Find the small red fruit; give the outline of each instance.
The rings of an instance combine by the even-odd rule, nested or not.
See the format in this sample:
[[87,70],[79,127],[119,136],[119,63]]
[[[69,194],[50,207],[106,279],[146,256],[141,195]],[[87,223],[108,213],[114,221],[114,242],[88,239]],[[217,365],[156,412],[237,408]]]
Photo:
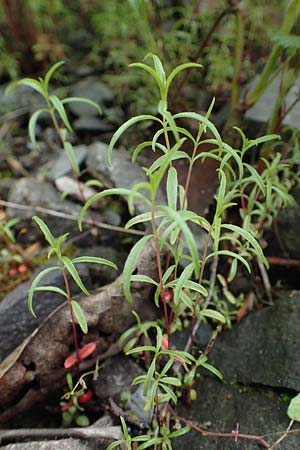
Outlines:
[[18,269],[14,268],[11,268],[8,273],[10,276],[13,276],[17,274],[18,273]]

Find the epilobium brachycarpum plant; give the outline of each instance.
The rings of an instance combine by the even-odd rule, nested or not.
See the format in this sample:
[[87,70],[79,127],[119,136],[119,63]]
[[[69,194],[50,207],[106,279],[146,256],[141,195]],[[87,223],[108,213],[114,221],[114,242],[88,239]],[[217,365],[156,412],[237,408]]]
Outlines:
[[[70,312],[74,344],[76,357],[71,360],[68,357],[65,363],[66,369],[75,363],[79,363],[85,352],[79,350],[75,319],[76,319],[83,333],[87,333],[87,325],[84,314],[78,302],[72,300],[67,273],[71,276],[80,289],[87,295],[89,294],[82,282],[76,269],[76,263],[94,263],[107,265],[117,269],[115,264],[103,258],[84,256],[77,258],[71,259],[63,255],[62,246],[68,237],[68,233],[55,238],[44,221],[35,215],[32,219],[36,222],[50,246],[48,257],[54,254],[57,260],[57,265],[43,270],[34,280],[28,294],[28,306],[31,313],[35,316],[32,305],[34,292],[40,290],[46,290],[58,293],[66,297]],[[49,113],[62,146],[70,163],[74,177],[78,183],[78,187],[83,203],[85,200],[84,194],[79,181],[80,171],[78,164],[72,145],[67,139],[67,132],[72,133],[72,127],[69,121],[64,105],[74,102],[81,102],[86,103],[94,107],[101,113],[100,107],[94,102],[89,99],[76,97],[70,97],[62,99],[49,91],[49,84],[55,72],[65,62],[61,61],[52,66],[46,74],[44,78],[40,77],[38,79],[26,78],[10,84],[8,91],[17,86],[23,85],[31,88],[43,97],[45,103],[45,107],[39,109],[32,114],[29,121],[29,136],[33,145],[37,148],[39,148],[36,138],[36,126],[39,116],[43,113]],[[54,270],[61,270],[63,275],[65,286],[65,291],[55,286],[39,286],[40,281],[50,272]],[[61,128],[59,121],[63,124]]]
[[[68,304],[71,320],[74,345],[76,357],[73,362],[79,363],[83,358],[82,353],[79,349],[76,325],[77,321],[83,333],[87,334],[88,328],[84,313],[79,303],[72,299],[68,277],[69,274],[84,294],[89,295],[88,291],[84,285],[80,277],[76,268],[76,264],[83,263],[90,263],[103,264],[111,267],[117,269],[116,265],[112,262],[104,258],[87,256],[83,256],[72,259],[63,255],[62,246],[65,242],[69,233],[67,233],[55,238],[45,223],[41,218],[34,216],[33,219],[38,225],[50,247],[48,257],[55,255],[57,261],[57,265],[49,267],[41,271],[34,279],[28,293],[28,309],[35,318],[36,316],[33,309],[33,300],[34,292],[39,291],[50,291],[64,296]],[[61,270],[64,280],[65,290],[52,285],[40,286],[40,283],[47,274],[56,270]],[[71,365],[65,363],[67,369]]]
[[[143,149],[160,152],[160,156],[146,169],[147,181],[136,184],[131,190],[114,188],[105,190],[87,201],[79,216],[79,227],[88,208],[100,198],[111,195],[127,196],[129,209],[133,217],[124,227],[128,228],[150,221],[151,231],[137,242],[128,255],[123,274],[124,293],[128,301],[132,300],[131,283],[135,281],[149,283],[155,287],[154,303],[163,310],[163,319],[157,324],[142,324],[137,316],[137,325],[130,330],[137,333],[137,339],[133,337],[126,345],[127,354],[146,352],[153,355],[148,363],[147,374],[136,378],[132,384],[143,383],[143,392],[146,397],[145,408],[154,410],[158,419],[158,427],[154,432],[155,439],[162,436],[165,415],[169,403],[176,403],[180,388],[190,389],[190,398],[194,398],[196,393],[191,390],[197,370],[201,366],[223,378],[216,368],[207,363],[207,354],[217,334],[219,326],[206,351],[197,357],[192,354],[194,334],[201,321],[208,318],[221,324],[225,324],[225,318],[220,312],[210,306],[212,295],[205,287],[204,270],[210,260],[217,264],[219,257],[225,257],[231,264],[227,281],[232,281],[240,263],[250,272],[250,261],[255,257],[268,268],[268,264],[258,240],[261,236],[266,223],[285,205],[291,201],[287,188],[280,184],[280,174],[283,168],[278,156],[271,162],[263,160],[265,168],[260,172],[243,160],[247,151],[279,136],[271,135],[248,141],[241,130],[237,129],[242,139],[242,149],[235,149],[223,142],[219,133],[209,118],[213,105],[213,101],[205,117],[195,112],[170,113],[167,100],[169,86],[176,75],[184,69],[201,67],[197,64],[188,63],[177,66],[167,78],[161,62],[156,55],[150,54],[146,57],[152,59],[153,67],[142,62],[130,65],[149,73],[156,83],[160,94],[157,116],[148,114],[132,117],[115,132],[109,145],[107,157],[110,163],[115,144],[127,129],[139,122],[154,121],[159,128],[151,140],[138,144],[132,155],[133,163]],[[187,208],[191,175],[195,162],[209,157],[219,161],[218,175],[219,187],[215,197],[215,212],[211,222]],[[150,239],[155,241],[158,276],[158,282],[147,276],[134,274],[136,262],[141,251]],[[191,321],[191,332],[187,351],[172,350],[172,334],[178,327],[183,318]],[[179,159],[188,159],[189,168],[185,183],[179,186],[177,171],[172,163]],[[204,250],[199,254],[195,237],[190,227],[191,223],[207,234]],[[240,224],[226,223],[230,207],[240,205]],[[140,336],[149,339],[148,333],[151,328],[156,334],[156,345],[142,345],[135,348]],[[157,193],[165,176],[166,183],[167,204],[157,202]],[[137,198],[147,205],[150,211],[134,216],[134,202]],[[189,121],[198,121],[198,130],[195,135],[185,126],[180,125]],[[188,141],[193,150],[191,156],[182,150],[184,141]],[[204,144],[212,146],[212,151],[201,151]],[[150,441],[142,444],[139,448],[145,448],[156,443]],[[130,336],[129,330],[120,340],[124,343]],[[167,251],[167,263],[163,256]]]
[[72,103],[85,103],[92,106],[98,110],[99,114],[101,114],[101,109],[98,104],[89,99],[80,97],[69,97],[61,99],[55,94],[50,92],[50,88],[49,84],[54,74],[64,63],[64,61],[59,61],[49,69],[44,78],[40,77],[38,79],[30,78],[25,78],[12,83],[8,86],[7,92],[18,86],[27,86],[42,96],[45,102],[45,107],[37,109],[30,118],[28,127],[30,140],[35,148],[40,149],[36,137],[36,125],[40,115],[46,113],[50,115],[53,124],[62,146],[70,163],[74,179],[77,181],[78,188],[83,204],[86,200],[85,195],[81,183],[79,182],[80,170],[72,144],[67,140],[68,134],[74,132],[65,109],[65,105]]

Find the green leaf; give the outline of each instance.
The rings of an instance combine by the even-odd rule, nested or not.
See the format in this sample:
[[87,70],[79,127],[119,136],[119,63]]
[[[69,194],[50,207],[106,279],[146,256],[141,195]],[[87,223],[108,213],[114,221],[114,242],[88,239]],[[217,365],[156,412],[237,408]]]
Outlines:
[[200,315],[206,317],[211,318],[220,322],[224,324],[226,323],[226,320],[224,316],[220,312],[210,309],[205,309],[201,311],[200,310]]
[[[137,215],[128,221],[125,226],[125,229],[128,229],[134,225],[152,220],[152,213],[150,212],[145,212],[147,213],[142,213],[138,215]],[[165,217],[166,214],[165,213],[161,211],[162,212],[156,212],[154,215],[154,219]]]
[[139,282],[152,284],[156,286],[158,286],[158,283],[150,277],[146,275],[132,275],[131,278],[131,282]]
[[[95,202],[102,198],[107,196],[112,195],[131,196],[132,192],[130,189],[120,188],[111,188],[96,194],[87,201],[83,207],[79,215],[78,220],[78,226],[80,231],[82,231],[82,223],[83,217],[87,209]],[[140,199],[150,206],[151,206],[151,202],[144,196],[140,193],[136,191],[135,196],[139,199]]]
[[265,265],[267,267],[269,267],[269,264],[263,253],[263,252],[257,240],[246,230],[245,230],[238,226],[231,224],[222,224],[221,228],[228,229],[239,234],[247,241],[251,244],[253,248],[256,252],[256,254],[261,260]]
[[72,299],[71,303],[74,314],[79,325],[84,334],[87,334],[88,330],[88,328],[85,316],[83,311],[80,305],[77,301],[73,300]]
[[111,141],[110,141],[107,153],[107,160],[110,165],[111,163],[111,158],[112,152],[116,143],[119,139],[122,134],[130,127],[135,124],[142,121],[149,120],[157,121],[162,124],[162,121],[156,117],[152,115],[141,115],[133,117],[121,125],[112,137]]
[[35,318],[37,317],[33,310],[33,295],[39,282],[49,273],[55,270],[57,270],[62,269],[58,266],[52,266],[54,267],[49,267],[41,271],[34,279],[28,292],[28,308],[30,312]]
[[49,82],[53,75],[56,70],[64,64],[64,61],[60,61],[56,63],[48,70],[48,71],[45,76],[44,83],[45,88],[48,93],[48,90]]
[[90,99],[81,97],[69,97],[62,100],[61,99],[62,104],[77,103],[84,103],[89,105],[93,107],[98,111],[99,115],[103,114],[102,113],[102,111],[100,107],[97,103]]
[[62,101],[57,97],[58,96],[52,95],[48,97],[50,101],[53,105],[55,109],[58,113],[62,121],[66,127],[70,132],[73,132],[73,130],[70,123],[65,110]]
[[168,216],[177,223],[181,230],[184,236],[192,258],[194,265],[195,275],[198,279],[200,271],[200,266],[197,248],[195,240],[193,235],[186,222],[182,216],[179,211],[175,211],[167,206],[161,206],[161,209],[167,212]]
[[216,255],[220,255],[227,256],[234,258],[235,258],[241,262],[243,264],[244,264],[250,274],[251,270],[251,269],[248,262],[247,263],[246,259],[239,254],[228,250],[219,250],[216,252],[211,253],[207,256],[207,260],[212,257]]
[[60,294],[67,298],[67,294],[61,289],[55,286],[47,285],[45,286],[37,287],[36,286],[35,291],[48,291]]
[[32,143],[38,150],[39,148],[39,147],[36,140],[35,134],[36,124],[39,117],[41,113],[45,113],[43,112],[49,113],[49,110],[45,108],[40,108],[33,113],[30,118],[28,128],[29,132],[29,136]]
[[177,386],[181,386],[182,383],[181,382],[178,378],[173,377],[169,377],[167,376],[160,379],[160,383],[171,384],[169,385]]
[[153,375],[155,370],[156,364],[156,359],[154,358],[151,363],[146,375],[146,376],[143,389],[143,395],[146,396],[147,396],[148,392],[148,390],[153,379]]
[[61,259],[66,269],[70,274],[79,288],[87,295],[89,295],[89,291],[87,290],[83,284],[75,267],[72,262],[68,257],[62,256],[62,259]]
[[45,222],[40,218],[37,216],[33,216],[32,219],[37,223],[45,238],[53,249],[55,250],[56,245],[56,241]]
[[23,85],[31,88],[37,92],[44,97],[45,97],[43,88],[41,83],[38,81],[34,79],[30,78],[23,78],[23,79],[17,82],[17,86]]
[[66,141],[64,144],[64,150],[68,159],[70,163],[72,168],[77,175],[79,175],[80,171],[78,163],[72,144]]
[[125,263],[123,271],[123,280],[124,292],[126,299],[130,302],[132,302],[132,296],[130,291],[131,281],[131,277],[136,268],[137,263],[141,253],[143,249],[146,244],[152,237],[152,235],[148,235],[143,237],[134,245],[129,254]]
[[215,375],[221,380],[223,380],[223,376],[221,372],[215,367],[210,364],[204,362],[200,365],[205,368],[209,371]]
[[113,268],[116,270],[118,269],[116,264],[106,259],[100,257],[86,256],[80,256],[82,257],[77,257],[71,260],[73,264],[82,263],[93,263],[105,265]]
[[199,122],[204,124],[212,133],[216,139],[219,146],[221,147],[222,145],[222,140],[220,135],[214,124],[209,120],[205,117],[197,113],[193,112],[183,112],[181,113],[176,114],[172,117],[175,119],[178,118],[183,118],[194,119]]
[[186,282],[191,276],[194,270],[194,268],[193,263],[190,263],[189,265],[185,267],[180,276],[176,281],[176,286],[174,292],[174,304],[177,305],[178,305],[180,298],[180,294],[183,287]]
[[202,296],[207,297],[208,293],[206,289],[203,286],[196,282],[189,280],[187,280],[183,286],[189,289],[200,293]]
[[190,62],[188,63],[184,63],[179,65],[174,69],[172,71],[167,78],[166,83],[166,90],[168,91],[170,85],[172,81],[176,76],[179,73],[184,70],[194,68],[200,68],[204,67],[202,65],[197,63]]
[[168,206],[176,211],[177,207],[177,203],[178,183],[177,171],[174,167],[170,167],[168,171],[167,184],[167,194]]
[[70,233],[65,233],[57,238],[56,241],[55,251],[57,256],[59,259],[60,260],[62,255],[61,252],[61,247],[65,240],[66,240]]
[[291,400],[287,411],[287,415],[288,415],[290,419],[295,420],[299,422],[300,420],[300,394],[299,394]]
[[130,67],[135,67],[140,68],[144,70],[150,74],[156,82],[159,88],[160,94],[161,97],[165,97],[164,96],[165,89],[162,81],[158,73],[151,67],[143,63],[133,63],[128,66]]
[[121,448],[119,447],[124,444],[124,441],[122,440],[117,440],[113,442],[109,445],[108,446],[106,449],[107,450],[112,450],[117,447]]

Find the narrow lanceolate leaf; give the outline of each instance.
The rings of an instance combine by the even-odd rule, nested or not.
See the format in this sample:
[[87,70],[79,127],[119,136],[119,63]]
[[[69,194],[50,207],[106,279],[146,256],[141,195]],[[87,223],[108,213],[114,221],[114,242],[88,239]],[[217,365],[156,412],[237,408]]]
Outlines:
[[221,372],[215,367],[210,364],[204,362],[200,365],[205,368],[209,371],[215,375],[221,380],[223,380],[223,376]]
[[178,183],[177,171],[174,167],[170,167],[168,171],[167,184],[167,194],[168,204],[172,209],[176,210],[177,208],[177,203]]
[[64,64],[64,61],[60,61],[56,63],[48,70],[48,71],[45,76],[44,83],[44,85],[47,92],[48,90],[49,82],[53,75],[56,70]]
[[[145,212],[147,213],[142,213],[134,217],[128,221],[125,225],[125,229],[128,229],[133,226],[140,223],[146,222],[152,220],[152,213],[150,212]],[[154,214],[154,218],[155,220],[158,218],[165,217],[166,214],[163,212],[157,212]]]
[[240,261],[247,269],[250,274],[251,270],[251,269],[249,264],[245,258],[239,254],[228,250],[219,250],[216,252],[210,253],[207,257],[207,259],[217,255],[220,256],[228,256],[236,259]]
[[119,139],[122,134],[130,127],[135,124],[142,121],[148,120],[152,120],[160,122],[162,125],[162,121],[156,117],[152,115],[141,115],[133,117],[121,125],[117,131],[113,135],[108,148],[107,157],[108,163],[111,164],[111,158],[112,152],[116,143]]
[[200,270],[200,266],[197,248],[193,235],[186,222],[180,214],[180,212],[175,211],[170,208],[166,206],[162,206],[161,209],[166,211],[169,217],[177,223],[181,230],[184,236],[192,258],[194,265],[195,275],[198,279]]
[[80,171],[77,159],[76,158],[72,144],[68,142],[65,142],[64,145],[64,150],[70,163],[73,170],[76,174],[79,174]]
[[176,286],[174,292],[174,304],[176,305],[179,303],[181,290],[183,289],[183,287],[187,280],[189,280],[192,275],[194,268],[193,263],[192,263],[185,267],[185,268],[182,272],[176,283]]
[[251,233],[240,227],[232,224],[222,224],[222,228],[230,230],[239,234],[247,241],[251,244],[253,248],[256,252],[256,254],[261,260],[265,265],[267,267],[269,266],[268,262],[264,255],[262,250],[257,240],[253,237]]
[[85,316],[83,311],[79,303],[73,300],[72,299],[71,303],[74,315],[80,327],[84,334],[87,334],[88,328]]
[[68,98],[61,100],[62,104],[75,103],[84,103],[89,105],[93,107],[97,110],[100,115],[102,114],[102,111],[99,105],[95,102],[87,98],[77,97],[68,97]]
[[156,82],[158,86],[160,92],[160,96],[163,97],[164,95],[165,90],[164,88],[164,84],[157,73],[156,72],[153,68],[143,63],[133,63],[128,66],[130,67],[135,67],[140,68],[144,70],[150,74]]
[[59,270],[61,268],[58,266],[54,266],[45,269],[38,274],[33,281],[30,288],[28,292],[28,308],[31,314],[35,317],[37,317],[33,310],[33,296],[36,289],[40,281],[49,273],[55,270]]
[[143,391],[143,395],[146,396],[147,396],[149,387],[153,378],[154,370],[155,372],[156,359],[154,358],[147,372],[145,379]]
[[38,119],[41,113],[49,113],[49,110],[45,108],[40,108],[33,113],[30,118],[28,128],[29,136],[32,143],[38,150],[40,148],[38,147],[35,135],[36,125]]
[[[78,226],[80,231],[82,231],[82,224],[83,218],[88,208],[95,202],[102,198],[111,195],[113,195],[130,196],[132,191],[130,189],[120,188],[112,188],[101,192],[97,194],[92,197],[86,202],[79,215],[78,220]],[[151,202],[145,196],[138,192],[135,192],[135,197],[143,201],[150,206]]]
[[79,288],[87,295],[89,295],[89,293],[88,291],[83,284],[81,279],[80,278],[76,269],[71,260],[67,257],[63,256],[62,259],[62,261],[66,269],[70,274]]
[[210,309],[205,309],[200,312],[201,315],[205,317],[211,318],[220,322],[224,324],[226,321],[225,317],[220,312]]
[[55,249],[56,245],[56,241],[45,222],[40,218],[37,216],[33,216],[32,219],[37,223],[43,234],[45,238],[53,249]]
[[204,124],[213,134],[217,141],[218,145],[222,146],[222,140],[220,135],[214,124],[209,120],[205,117],[197,113],[193,112],[183,112],[181,113],[175,114],[173,117],[174,119],[181,118],[195,119],[197,121]]
[[201,68],[202,66],[201,64],[195,63],[190,62],[188,63],[181,64],[178,66],[171,72],[167,78],[166,83],[166,90],[168,90],[171,83],[177,74],[186,69],[197,68]]
[[131,281],[134,282],[139,282],[152,284],[156,286],[158,286],[158,283],[150,277],[145,275],[132,275],[131,277]]
[[70,123],[68,118],[64,107],[62,102],[57,96],[53,95],[52,94],[49,98],[50,101],[53,105],[55,109],[58,113],[65,127],[71,132],[73,132],[73,130]]
[[85,256],[81,256],[83,257],[79,257],[72,259],[72,263],[74,264],[79,263],[93,263],[100,264],[104,265],[109,266],[117,270],[117,265],[114,263],[104,258],[99,257]]
[[35,291],[48,291],[60,294],[67,298],[67,294],[61,289],[55,286],[47,285],[45,286],[37,287],[36,286]]
[[129,302],[132,302],[132,296],[130,291],[131,279],[132,275],[136,268],[137,262],[143,249],[146,244],[152,237],[152,235],[148,235],[143,237],[134,245],[129,254],[125,263],[123,273],[123,280],[124,292],[126,297]]
[[17,82],[17,86],[23,85],[31,88],[37,92],[41,95],[44,96],[44,92],[42,86],[40,82],[34,79],[30,78],[23,78],[23,79]]

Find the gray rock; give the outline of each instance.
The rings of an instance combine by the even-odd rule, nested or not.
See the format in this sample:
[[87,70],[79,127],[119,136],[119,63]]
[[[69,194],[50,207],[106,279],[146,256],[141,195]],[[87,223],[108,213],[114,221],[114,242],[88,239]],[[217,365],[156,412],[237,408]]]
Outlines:
[[[230,433],[235,429],[238,423],[241,434],[262,435],[285,431],[290,421],[286,413],[289,402],[277,390],[236,386],[222,383],[215,378],[205,377],[196,382],[197,400],[186,406],[179,405],[177,411],[180,416],[188,418],[201,426],[208,424],[207,431]],[[235,442],[234,438],[203,436],[197,432],[192,430],[184,436],[173,441],[173,450],[187,449],[192,450],[261,450],[263,447],[253,440],[239,439]],[[292,433],[277,447],[283,450],[295,450],[300,448],[300,433]],[[276,442],[279,435],[264,437],[269,444]]]
[[5,93],[7,85],[2,85],[0,88],[0,115],[15,111],[17,109],[24,108],[24,114],[28,114],[28,111],[36,109],[41,106],[42,100],[40,96],[30,88],[26,86],[19,86],[11,91],[10,93],[6,94]]
[[101,132],[106,132],[112,130],[112,125],[111,125],[104,120],[100,118],[92,116],[81,116],[73,122],[73,126],[76,131],[86,131]]
[[300,187],[292,191],[293,196],[294,194],[295,201],[294,205],[283,209],[280,213],[278,217],[277,222],[280,238],[290,257],[295,258],[300,258],[300,236],[299,232],[300,214]]
[[[108,266],[100,264],[87,264],[89,271],[95,287],[102,286],[111,282],[115,280],[117,276],[121,274],[127,255],[121,248],[117,248],[105,246],[94,246],[88,250],[88,256],[94,256],[104,258],[114,262],[117,266],[119,270],[115,270]],[[87,253],[80,249],[74,256],[82,256]]]
[[143,374],[142,369],[130,358],[122,355],[118,355],[107,360],[101,367],[98,379],[93,382],[93,389],[98,399],[104,400],[110,397],[114,398],[115,401],[119,402],[123,392],[128,392],[131,387],[131,383],[135,376]]
[[[94,177],[99,179],[106,185],[110,187],[114,187],[131,189],[135,184],[147,181],[147,179],[144,172],[140,166],[131,162],[129,153],[121,149],[115,149],[112,158],[112,163],[110,166],[107,162],[107,151],[108,147],[105,143],[97,142],[89,146],[87,165],[88,170]],[[138,213],[149,211],[147,204],[146,206],[141,200],[136,200],[135,204]],[[165,199],[163,194],[159,193],[158,198],[158,202],[165,203]]]
[[[67,157],[66,153],[62,150],[60,156],[55,161],[52,167],[49,171],[47,175],[48,179],[52,181],[58,178],[72,173],[71,164]],[[77,161],[79,166],[83,163],[87,155],[87,147],[83,145],[79,146],[74,146],[73,148],[75,155]]]
[[[101,108],[106,105],[110,103],[113,99],[113,94],[109,87],[98,79],[97,77],[90,77],[80,81],[72,87],[71,92],[71,96],[77,97],[81,97],[89,99],[93,101],[101,107]],[[98,116],[98,112],[97,109],[87,104],[79,102],[68,103],[68,107],[72,112],[72,113],[79,117],[82,116]]]
[[37,441],[22,443],[17,443],[5,445],[0,447],[1,449],[6,450],[88,450],[92,449],[87,441],[85,441],[69,438],[70,439],[65,439],[45,441]]
[[[22,342],[26,337],[30,335],[45,318],[60,304],[66,300],[61,295],[46,291],[37,291],[34,295],[34,301],[33,308],[38,318],[33,318],[28,309],[27,301],[28,291],[34,278],[18,286],[1,301],[0,306],[0,361],[2,360]],[[64,283],[61,271],[52,271],[41,281],[41,285],[54,285],[64,289]],[[83,264],[78,264],[76,267],[81,278],[84,284],[89,288],[90,284],[89,279],[89,273],[87,267]],[[75,294],[80,292],[80,290],[71,277],[69,277],[71,292]],[[50,265],[41,267],[34,276],[43,269]]]
[[60,195],[50,183],[37,181],[35,178],[21,178],[15,182],[9,193],[8,200],[15,203],[34,207],[40,207],[57,211],[74,217],[74,220],[71,220],[47,214],[44,212],[33,209],[15,209],[11,207],[7,207],[7,218],[18,217],[20,220],[20,226],[28,228],[29,232],[24,237],[28,241],[33,242],[42,236],[38,228],[32,221],[32,216],[37,215],[43,219],[55,236],[68,232],[73,232],[78,234],[78,229],[76,220],[78,215],[81,210],[81,206],[74,203],[68,200],[62,200]]
[[[245,113],[245,118],[255,122],[266,123],[270,118],[280,90],[281,80],[281,75],[278,75],[269,86],[265,92],[255,104]],[[285,117],[283,121],[283,125],[288,125],[298,130],[300,121],[300,105],[298,102]],[[286,109],[299,97],[299,85],[300,79],[297,79],[285,98],[285,105]],[[249,90],[251,91],[260,78],[258,74],[249,86]]]
[[210,362],[216,366],[222,373],[227,381],[238,382],[246,385],[253,384],[300,391],[300,361],[297,357],[300,345],[300,292],[284,292],[274,305],[253,313],[245,318],[231,330],[224,333],[217,341],[210,355]]

